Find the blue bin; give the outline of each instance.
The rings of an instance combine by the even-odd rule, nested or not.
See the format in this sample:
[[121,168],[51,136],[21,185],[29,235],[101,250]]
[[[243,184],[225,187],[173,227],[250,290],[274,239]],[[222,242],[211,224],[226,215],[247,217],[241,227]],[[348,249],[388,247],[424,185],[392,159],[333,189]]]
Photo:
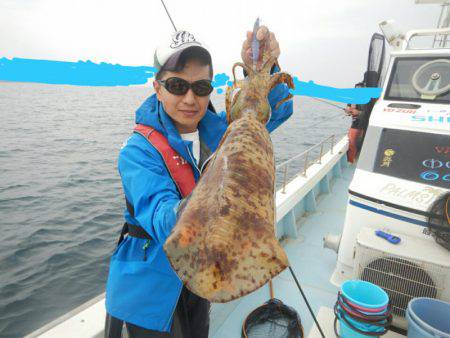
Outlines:
[[[339,317],[340,333],[341,338],[368,338],[369,336],[358,332],[354,330],[350,327]],[[359,322],[356,320],[345,315],[344,315],[347,320],[354,326],[359,329],[366,332],[382,332],[385,330],[381,327],[377,326]],[[381,336],[375,336],[371,335],[370,337],[376,338]]]
[[[389,298],[386,292],[375,284],[369,282],[358,280],[350,280],[343,283],[341,287],[342,296],[353,305],[358,307],[360,311],[366,312],[364,310],[371,311],[366,313],[368,313],[381,315],[386,313],[389,300]],[[341,337],[346,338],[366,338],[369,337],[354,330],[345,323],[343,319],[339,316],[340,332]],[[354,326],[359,329],[366,332],[383,332],[385,328],[378,326],[372,325],[358,321],[344,314],[345,318]],[[370,336],[374,338],[378,336]]]
[[389,297],[387,293],[382,289],[378,286],[372,283],[366,281],[358,280],[348,280],[342,284],[341,289],[343,296],[352,303],[357,305],[363,308],[372,309],[376,309],[385,308],[389,301]]
[[419,298],[415,298],[410,301],[407,308],[406,315],[408,323],[408,338],[450,338],[450,304],[446,302],[431,298],[421,297]]

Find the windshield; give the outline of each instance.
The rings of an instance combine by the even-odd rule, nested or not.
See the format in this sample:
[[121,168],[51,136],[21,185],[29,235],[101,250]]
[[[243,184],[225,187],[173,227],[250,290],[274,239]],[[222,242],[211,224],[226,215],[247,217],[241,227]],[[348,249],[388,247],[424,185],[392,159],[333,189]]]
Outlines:
[[446,104],[450,103],[450,57],[421,57],[419,58],[398,58],[395,60],[386,93],[385,100],[413,101],[436,103],[442,103]]
[[358,168],[369,171],[425,184],[450,189],[450,135],[426,133],[376,127],[369,127],[362,151],[361,157],[358,162]]

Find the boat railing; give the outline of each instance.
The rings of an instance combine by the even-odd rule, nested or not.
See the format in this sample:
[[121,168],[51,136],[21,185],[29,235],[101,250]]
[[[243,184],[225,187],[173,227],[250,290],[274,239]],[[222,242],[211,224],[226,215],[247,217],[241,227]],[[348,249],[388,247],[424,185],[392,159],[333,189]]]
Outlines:
[[449,38],[450,34],[450,27],[446,27],[444,28],[428,29],[424,29],[411,31],[407,33],[405,39],[406,43],[405,50],[413,50],[436,49],[446,49],[450,48],[449,44],[450,42]]
[[[299,154],[281,163],[276,166],[276,173],[281,173],[282,179],[277,175],[277,189],[282,185],[282,193],[285,193],[286,184],[289,183],[290,179],[299,175],[307,178],[307,169],[314,164],[321,164],[322,158],[329,150],[332,155],[336,143],[337,135],[333,134]],[[296,171],[290,176],[288,176],[289,169],[290,167]]]
[[[333,134],[320,142],[288,160],[277,165],[276,169],[281,172],[282,176],[278,176],[279,179],[283,178],[283,189],[287,185],[286,193],[280,196],[277,191],[275,199],[277,221],[275,225],[275,231],[277,238],[297,238],[297,220],[307,212],[311,212],[316,206],[316,196],[329,190],[329,181],[333,175],[337,176],[347,161],[343,153],[347,148],[347,141],[343,142],[343,134]],[[79,336],[82,331],[82,337],[99,338],[104,336],[104,319],[106,314],[104,293],[76,308],[26,336],[24,338],[53,337],[66,337],[68,332],[75,333],[70,337]],[[302,186],[298,185],[294,191],[289,191],[288,171],[289,167],[293,173],[292,178],[302,175],[305,179]],[[320,169],[306,175],[309,167],[319,163],[323,166]],[[224,320],[221,314],[229,312],[220,312],[214,320],[219,321]],[[301,162],[300,169],[296,170],[297,161]],[[323,185],[324,181],[328,183]]]

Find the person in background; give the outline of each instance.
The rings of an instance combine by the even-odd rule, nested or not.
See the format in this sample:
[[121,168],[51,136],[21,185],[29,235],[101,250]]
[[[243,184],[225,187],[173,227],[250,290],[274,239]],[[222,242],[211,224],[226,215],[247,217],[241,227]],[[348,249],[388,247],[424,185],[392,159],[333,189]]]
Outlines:
[[[183,284],[172,268],[164,251],[163,246],[176,222],[178,214],[198,180],[204,167],[211,155],[217,148],[228,126],[225,112],[217,114],[210,101],[212,91],[213,67],[210,52],[187,31],[178,31],[154,53],[154,64],[158,71],[153,86],[155,91],[136,112],[136,129],[119,153],[118,167],[126,199],[125,222],[118,245],[111,258],[106,291],[106,309],[105,338],[121,337],[123,325],[127,330],[130,338],[159,337],[208,338],[209,318],[210,305],[208,301],[190,292]],[[292,100],[284,102],[275,110],[276,104],[288,96],[289,90],[285,84],[277,84],[267,96],[273,111],[266,127],[270,133],[289,118],[293,112]],[[257,32],[257,38],[260,42],[260,49],[278,58],[280,49],[274,34],[262,25]],[[252,66],[250,43],[252,35],[250,31],[243,45],[241,55],[245,64]]]
[[[348,132],[349,145],[347,153],[347,160],[351,163],[355,163],[362,146],[362,142],[365,130],[367,127],[366,118],[364,115],[364,108],[362,105],[348,104],[345,111],[352,119],[352,123]],[[361,82],[355,84],[355,88],[361,88],[365,85]]]
[[428,213],[428,228],[424,229],[424,233],[428,235],[432,235],[435,239],[436,243],[440,245],[447,250],[450,251],[450,192],[448,191],[436,198],[429,208]]

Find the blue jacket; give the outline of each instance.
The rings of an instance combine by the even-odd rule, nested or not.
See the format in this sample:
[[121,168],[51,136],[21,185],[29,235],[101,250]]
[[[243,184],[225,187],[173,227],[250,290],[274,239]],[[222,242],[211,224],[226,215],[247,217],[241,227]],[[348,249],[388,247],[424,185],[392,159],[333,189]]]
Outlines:
[[[124,321],[149,329],[169,332],[171,327],[172,316],[182,289],[182,283],[171,267],[162,247],[176,222],[175,212],[181,197],[165,166],[162,158],[153,146],[141,135],[134,133],[120,152],[118,166],[126,198],[134,207],[134,218],[126,209],[124,214],[126,222],[142,226],[152,239],[145,249],[146,240],[127,236],[112,254],[106,290],[106,309],[109,314]],[[154,94],[148,98],[136,112],[136,123],[148,125],[162,133],[168,139],[170,146],[192,165],[196,182],[200,174],[188,151],[192,153],[192,142],[182,140],[175,126]],[[208,109],[198,126],[200,140],[214,153],[227,127],[226,117],[224,113],[216,114]],[[271,119],[267,124],[267,129],[271,132],[290,117],[293,111],[292,99],[284,103],[275,111],[274,105],[289,94],[287,85],[279,84],[268,94],[272,109]],[[144,249],[146,257],[144,261]]]

